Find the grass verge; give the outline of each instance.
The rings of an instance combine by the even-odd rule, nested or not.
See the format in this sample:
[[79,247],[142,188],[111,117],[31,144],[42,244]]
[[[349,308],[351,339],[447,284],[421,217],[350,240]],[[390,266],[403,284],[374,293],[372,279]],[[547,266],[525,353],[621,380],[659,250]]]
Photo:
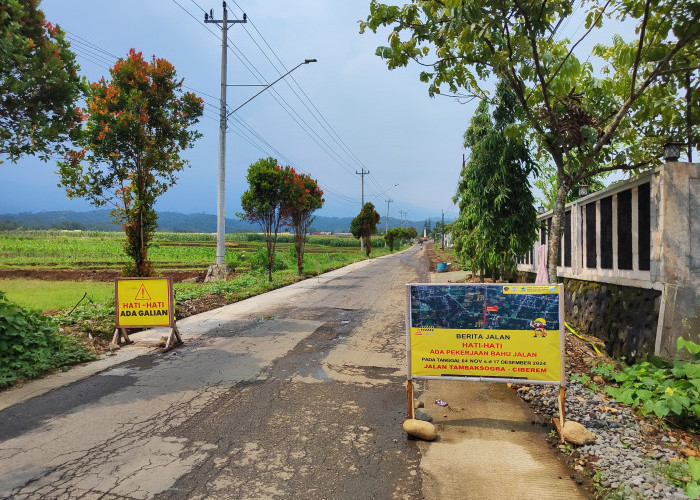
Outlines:
[[102,302],[114,298],[114,284],[101,282],[51,281],[19,279],[2,279],[0,283],[0,289],[6,293],[7,299],[24,308],[43,311],[70,308],[76,305],[83,296],[87,294],[85,299],[94,302]]

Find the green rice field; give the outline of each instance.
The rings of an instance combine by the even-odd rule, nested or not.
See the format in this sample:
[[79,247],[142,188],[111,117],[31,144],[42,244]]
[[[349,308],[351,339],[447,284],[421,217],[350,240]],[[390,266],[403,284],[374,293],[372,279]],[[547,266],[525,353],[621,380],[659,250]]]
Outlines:
[[[68,268],[77,269],[86,268],[115,269],[123,267],[127,261],[123,250],[124,236],[119,232],[75,231],[56,231],[12,231],[0,233],[0,269],[23,268]],[[205,268],[215,260],[216,235],[205,233],[157,233],[149,248],[149,258],[157,269],[188,269]],[[306,254],[323,253],[353,253],[359,250],[359,241],[349,236],[310,236],[305,250]],[[245,259],[245,254],[257,252],[264,244],[264,235],[253,233],[228,234],[226,238],[227,258],[234,264]],[[281,234],[278,240],[277,252],[284,253],[293,247],[293,235]],[[373,242],[374,250],[383,250],[383,238],[376,238]]]
[[[106,302],[114,297],[114,282],[127,262],[123,249],[124,235],[119,232],[76,231],[47,230],[43,231],[14,231],[0,232],[0,289],[7,294],[8,299],[23,307],[40,310],[71,309],[86,294],[81,304]],[[209,265],[215,261],[216,235],[205,233],[156,233],[149,249],[149,257],[157,273],[173,277],[177,297],[192,298],[211,293],[225,293],[235,300],[298,280],[293,235],[281,234],[278,239],[274,283],[270,286],[261,268],[264,261],[265,244],[263,235],[254,233],[235,233],[226,236],[226,263],[234,266],[237,277],[225,286],[199,283],[179,283],[185,280],[202,279]],[[365,258],[359,249],[359,241],[350,236],[309,236],[305,248],[304,273],[308,277],[335,269]],[[382,238],[374,238],[372,258],[388,253]]]

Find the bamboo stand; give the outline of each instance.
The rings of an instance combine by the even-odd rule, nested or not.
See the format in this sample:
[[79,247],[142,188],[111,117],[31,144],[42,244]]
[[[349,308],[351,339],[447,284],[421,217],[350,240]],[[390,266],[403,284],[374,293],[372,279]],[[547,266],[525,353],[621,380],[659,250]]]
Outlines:
[[[180,345],[184,344],[179,331],[176,325],[174,325],[167,339],[163,352],[166,352]],[[118,346],[131,344],[135,343],[129,337],[126,328],[121,327],[115,329],[114,335],[111,343],[118,345]]]

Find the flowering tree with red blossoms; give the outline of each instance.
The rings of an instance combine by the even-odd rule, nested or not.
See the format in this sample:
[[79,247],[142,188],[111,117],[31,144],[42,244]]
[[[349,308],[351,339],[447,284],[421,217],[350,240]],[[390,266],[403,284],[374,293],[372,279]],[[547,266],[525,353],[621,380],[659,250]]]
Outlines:
[[241,205],[244,213],[242,218],[251,222],[258,222],[266,238],[268,280],[272,282],[272,275],[277,237],[280,228],[289,224],[289,214],[286,209],[291,175],[290,168],[279,166],[275,158],[267,157],[250,165],[246,177],[249,187],[241,197]]
[[313,220],[312,213],[320,209],[325,201],[323,197],[323,192],[319,187],[317,181],[306,174],[298,174],[294,168],[290,168],[285,183],[288,189],[285,210],[289,217],[289,224],[294,232],[298,274],[303,275],[303,266],[304,248],[308,227]]
[[144,60],[141,53],[131,49],[126,59],[120,58],[111,70],[112,81],[101,80],[92,84],[88,90],[86,107],[81,109],[82,118],[85,123],[75,143],[83,149],[67,151],[64,161],[58,162],[61,182],[69,198],[84,197],[96,206],[111,205],[113,218],[122,224],[127,237],[124,249],[133,262],[125,268],[124,275],[147,276],[152,275],[152,268],[147,256],[148,245],[157,227],[157,215],[154,208],[155,200],[177,181],[177,173],[190,164],[179,154],[190,147],[201,134],[188,128],[197,123],[203,111],[203,101],[192,93],[176,94],[183,86],[172,64],[163,59]]
[[7,159],[15,163],[24,156],[36,155],[45,162],[55,153],[62,151],[73,130],[80,125],[79,112],[74,105],[83,91],[83,83],[77,73],[79,68],[63,30],[47,21],[39,6],[39,1],[0,1],[0,164]]

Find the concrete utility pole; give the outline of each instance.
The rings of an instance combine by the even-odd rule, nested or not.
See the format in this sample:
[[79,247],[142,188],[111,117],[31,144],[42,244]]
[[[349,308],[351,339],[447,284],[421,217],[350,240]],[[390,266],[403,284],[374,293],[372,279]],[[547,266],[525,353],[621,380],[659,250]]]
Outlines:
[[[357,175],[361,175],[361,211],[364,206],[364,176],[369,174],[370,172],[368,169],[365,173],[364,168],[361,168],[361,172],[356,172]],[[360,240],[361,246],[361,252],[364,252],[364,240],[361,236]]]
[[445,236],[444,216],[444,208],[442,211],[442,220],[441,231],[442,239],[441,250],[444,250]]
[[357,175],[361,175],[361,181],[362,179],[361,186],[361,205],[363,208],[364,204],[364,176],[369,174],[370,172],[369,170],[365,172],[363,167],[360,172],[356,172]]
[[[388,199],[384,201],[388,202],[387,203],[387,212],[386,219],[385,238],[388,232],[388,227],[389,209],[390,203],[394,201],[390,199]],[[385,239],[385,246],[387,245]]]
[[218,189],[217,198],[217,232],[216,263],[209,268],[207,275],[208,280],[226,279],[228,271],[225,265],[225,162],[227,121],[226,106],[227,56],[227,33],[229,24],[244,23],[248,21],[245,13],[242,20],[228,20],[226,2],[223,2],[223,20],[215,20],[211,9],[210,14],[205,14],[205,23],[221,24],[222,36],[221,69],[220,114],[219,147]]
[[[408,211],[402,209],[400,210],[401,218],[401,226],[405,228],[406,226],[407,219],[407,215]],[[404,217],[406,217],[406,220],[404,220]]]

